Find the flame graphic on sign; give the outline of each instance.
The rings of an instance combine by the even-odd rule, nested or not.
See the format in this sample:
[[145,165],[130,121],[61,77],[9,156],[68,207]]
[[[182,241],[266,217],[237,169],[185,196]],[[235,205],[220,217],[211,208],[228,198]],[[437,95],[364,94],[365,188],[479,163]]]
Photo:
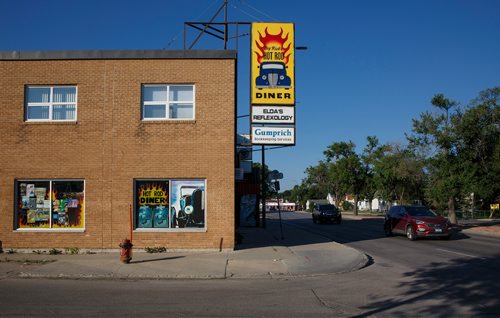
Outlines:
[[265,53],[282,53],[284,57],[282,61],[287,65],[291,52],[287,54],[290,49],[291,43],[289,43],[285,48],[285,44],[287,41],[289,36],[288,32],[283,38],[283,30],[284,29],[280,28],[280,34],[270,34],[266,26],[264,37],[259,31],[259,37],[260,43],[256,40],[255,42],[260,51],[255,51],[257,57],[257,61],[260,65],[264,59]]

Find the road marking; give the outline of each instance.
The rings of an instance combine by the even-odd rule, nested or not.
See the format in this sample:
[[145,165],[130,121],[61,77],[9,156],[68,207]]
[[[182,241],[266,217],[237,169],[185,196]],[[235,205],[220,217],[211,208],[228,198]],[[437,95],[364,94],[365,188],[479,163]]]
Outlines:
[[438,250],[451,253],[463,256],[474,258],[481,258],[481,259],[484,257],[481,257],[473,255],[457,252],[449,250],[437,248],[436,250]]

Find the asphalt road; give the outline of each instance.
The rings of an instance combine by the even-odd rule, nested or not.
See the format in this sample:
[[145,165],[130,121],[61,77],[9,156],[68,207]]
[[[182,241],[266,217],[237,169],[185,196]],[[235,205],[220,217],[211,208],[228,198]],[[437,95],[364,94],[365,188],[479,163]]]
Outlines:
[[[405,237],[383,237],[381,219],[357,220],[345,220],[341,225],[331,224],[313,224],[309,215],[298,213],[283,213],[285,237],[290,226],[300,227],[317,235],[324,241],[335,241],[349,245],[369,255],[372,261],[368,266],[358,271],[342,274],[295,278],[206,280],[124,281],[55,280],[37,279],[6,279],[0,281],[0,316],[95,316],[252,317],[418,317],[496,317],[500,312],[500,270],[500,239],[460,234],[449,241],[429,240],[408,241]],[[269,214],[269,222],[276,222],[276,214]]]

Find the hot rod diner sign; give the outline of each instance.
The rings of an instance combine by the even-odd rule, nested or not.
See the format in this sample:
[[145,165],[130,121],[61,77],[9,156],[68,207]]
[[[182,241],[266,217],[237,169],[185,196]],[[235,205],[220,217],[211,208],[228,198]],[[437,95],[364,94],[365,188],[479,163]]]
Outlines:
[[251,104],[256,105],[295,105],[295,100],[294,40],[294,23],[260,23],[252,23],[251,72]]

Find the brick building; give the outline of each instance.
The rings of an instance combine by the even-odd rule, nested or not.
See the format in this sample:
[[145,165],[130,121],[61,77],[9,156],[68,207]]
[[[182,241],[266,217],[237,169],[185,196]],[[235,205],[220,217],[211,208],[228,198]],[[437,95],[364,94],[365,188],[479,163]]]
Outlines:
[[133,225],[133,243],[137,248],[159,246],[171,249],[234,249],[234,162],[236,86],[236,51],[148,51],[84,51],[0,52],[0,238],[4,248],[33,249],[75,247],[86,249],[102,249],[117,248],[121,239],[129,236],[131,214]]

